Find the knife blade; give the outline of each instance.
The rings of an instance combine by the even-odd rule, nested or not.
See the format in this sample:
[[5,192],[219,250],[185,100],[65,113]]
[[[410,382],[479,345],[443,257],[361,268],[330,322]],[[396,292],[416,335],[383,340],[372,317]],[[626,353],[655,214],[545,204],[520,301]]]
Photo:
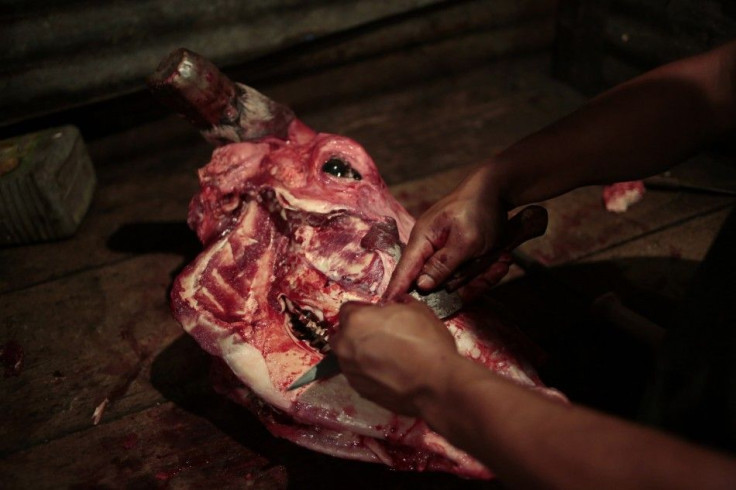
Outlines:
[[[429,293],[422,293],[414,289],[409,295],[424,303],[441,319],[445,319],[453,315],[462,308],[462,300],[457,292],[449,293],[444,290],[440,290]],[[287,392],[306,385],[317,380],[328,378],[340,373],[340,369],[337,358],[332,352],[328,352],[324,358],[305,372],[287,388]]]
[[287,392],[301,387],[320,379],[325,379],[331,377],[340,373],[340,368],[337,357],[332,352],[328,352],[323,359],[309,369],[304,373],[287,388]]

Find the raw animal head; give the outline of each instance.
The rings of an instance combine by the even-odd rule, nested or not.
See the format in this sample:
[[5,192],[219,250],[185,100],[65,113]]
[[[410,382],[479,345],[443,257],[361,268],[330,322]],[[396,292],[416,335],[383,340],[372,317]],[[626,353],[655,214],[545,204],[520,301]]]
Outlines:
[[[329,336],[335,329],[339,305],[349,300],[375,302],[382,296],[396,263],[401,244],[407,240],[414,221],[388,191],[371,158],[358,143],[346,137],[315,132],[292,116],[276,134],[266,134],[216,148],[210,162],[198,172],[201,188],[190,204],[189,223],[206,247],[176,280],[171,294],[174,316],[205,350],[219,359],[217,389],[252,409],[272,433],[306,447],[340,457],[383,463],[401,469],[448,471],[468,477],[490,478],[489,470],[430,430],[420,419],[398,416],[359,396],[341,375],[291,391],[285,390],[300,375],[324,356]],[[515,352],[513,337],[491,312],[460,313],[446,321],[461,353],[519,383],[555,394],[541,386],[533,371]],[[206,134],[215,140],[233,130],[214,126]]]

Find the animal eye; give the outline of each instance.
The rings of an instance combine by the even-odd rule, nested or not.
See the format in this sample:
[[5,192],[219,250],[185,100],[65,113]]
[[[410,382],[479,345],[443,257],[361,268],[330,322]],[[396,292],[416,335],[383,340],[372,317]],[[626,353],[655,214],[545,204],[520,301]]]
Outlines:
[[323,164],[322,171],[341,178],[351,178],[355,180],[361,180],[362,178],[361,174],[347,163],[339,158],[333,157]]

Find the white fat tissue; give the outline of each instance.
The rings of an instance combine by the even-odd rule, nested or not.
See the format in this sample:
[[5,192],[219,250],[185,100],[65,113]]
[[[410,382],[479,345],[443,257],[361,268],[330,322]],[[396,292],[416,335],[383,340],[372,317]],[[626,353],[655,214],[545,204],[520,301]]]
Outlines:
[[[360,277],[375,258],[375,254],[367,253],[362,249],[353,245],[352,247],[347,247],[340,252],[337,252],[333,255],[326,257],[310,250],[306,250],[306,259],[313,265],[315,269],[322,273],[330,279],[334,281],[338,281],[344,278]],[[348,264],[341,257],[342,254],[351,255],[356,259]]]
[[331,454],[334,456],[361,461],[375,463],[379,461],[374,452],[370,450],[367,446],[363,447],[364,438],[355,434],[343,431],[337,431],[321,428],[319,429],[299,429],[297,434],[293,441],[303,447],[316,451]]
[[[214,151],[212,161],[199,172],[201,189],[190,205],[189,222],[207,246],[174,282],[171,295],[173,315],[207,352],[221,359],[243,386],[220,379],[217,390],[251,409],[274,435],[308,448],[335,456],[407,469],[451,472],[467,478],[491,478],[492,473],[472,457],[452,445],[415,418],[399,416],[358,395],[341,374],[289,392],[286,387],[325,356],[317,349],[325,344],[324,335],[337,328],[338,307],[346,301],[378,302],[399,257],[390,250],[364,249],[360,242],[373,225],[395,220],[401,241],[405,243],[415,221],[388,191],[371,158],[358,143],[341,136],[316,133],[295,119],[289,127],[287,142],[270,136],[258,142],[229,144]],[[540,384],[529,365],[518,353],[511,354],[508,329],[496,332],[498,321],[492,312],[471,317],[462,311],[446,322],[456,341],[459,352],[503,376],[559,399],[561,394]],[[362,176],[358,179],[325,174],[321,166],[331,158],[339,158]]]
[[271,381],[265,360],[260,351],[233,334],[224,338],[221,343],[221,357],[240,380],[255,394],[273,406],[282,410],[288,410],[290,403],[281,391],[277,390]]
[[[346,429],[357,434],[381,438],[385,436],[385,424],[392,416],[391,412],[370,401],[363,398],[350,388],[346,378],[342,375],[338,375],[323,382],[305,386],[299,398],[300,406],[294,414],[296,420],[308,423],[318,422],[329,427]],[[392,426],[398,434],[410,429],[415,421],[408,417],[397,417]]]
[[618,213],[626,212],[630,206],[642,200],[645,192],[645,187],[643,181],[627,181],[605,186],[603,190],[603,198],[606,209],[611,212]]
[[326,202],[317,198],[300,198],[293,195],[285,190],[279,190],[277,195],[284,208],[295,210],[299,210],[308,209],[312,212],[319,214],[328,214],[337,210],[334,205],[329,202]]
[[194,266],[193,270],[188,274],[183,274],[179,276],[181,288],[180,298],[196,309],[196,301],[193,297],[200,291],[199,280],[202,276],[204,271],[208,266],[211,261],[213,256],[221,249],[227,245],[227,241],[219,241],[200,254],[197,260],[190,267]]

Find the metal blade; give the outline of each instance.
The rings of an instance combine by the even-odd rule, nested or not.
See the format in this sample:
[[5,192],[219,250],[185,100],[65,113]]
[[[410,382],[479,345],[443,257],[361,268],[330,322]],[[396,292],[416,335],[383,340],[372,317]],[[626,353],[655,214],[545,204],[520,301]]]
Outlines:
[[287,391],[293,390],[320,379],[324,379],[339,374],[340,370],[340,367],[336,356],[330,352],[320,361],[309,369],[288,387]]
[[411,291],[410,295],[416,299],[426,304],[435,314],[440,319],[446,319],[459,311],[462,307],[462,300],[457,292],[447,292],[444,288],[430,293],[423,293],[416,290]]

